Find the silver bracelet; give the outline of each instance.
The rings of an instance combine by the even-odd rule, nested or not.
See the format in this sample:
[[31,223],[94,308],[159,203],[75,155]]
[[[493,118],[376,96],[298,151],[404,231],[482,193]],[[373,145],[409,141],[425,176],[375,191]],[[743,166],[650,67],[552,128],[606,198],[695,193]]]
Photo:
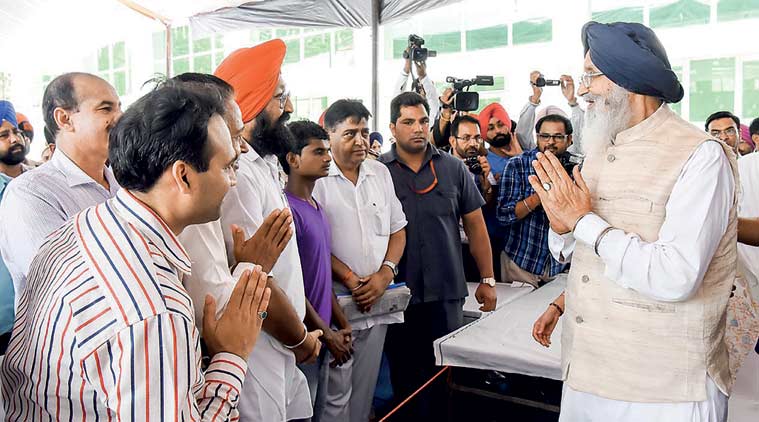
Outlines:
[[528,204],[526,201],[526,199],[521,200],[530,213],[534,211],[533,210]]
[[599,245],[602,240],[610,231],[614,229],[612,226],[609,226],[603,230],[599,235],[596,240],[594,246],[594,251],[596,255],[600,257],[598,250]]
[[302,340],[296,344],[291,346],[283,344],[284,347],[291,350],[299,347],[305,342],[308,337],[308,330],[304,327],[305,334]]

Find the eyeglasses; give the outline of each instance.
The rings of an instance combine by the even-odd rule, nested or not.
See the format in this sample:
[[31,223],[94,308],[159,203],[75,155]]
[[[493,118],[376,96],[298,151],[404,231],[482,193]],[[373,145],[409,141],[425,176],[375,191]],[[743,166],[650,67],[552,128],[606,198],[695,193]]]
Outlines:
[[735,127],[729,127],[723,130],[711,130],[710,133],[713,137],[718,138],[723,134],[727,136],[734,136],[738,133]]
[[480,135],[476,135],[476,136],[455,137],[456,139],[461,140],[466,143],[468,143],[472,141],[473,140],[479,143],[482,141],[482,137]]
[[556,134],[538,133],[537,136],[540,141],[546,142],[551,139],[555,142],[562,142],[567,140],[569,136],[570,135],[562,134]]
[[[434,178],[430,185],[423,189],[419,190],[415,189],[410,183],[408,186],[411,191],[419,195],[426,194],[430,192],[436,187],[438,183],[438,179],[436,173],[434,161],[430,160],[430,166],[433,177]],[[400,165],[396,160],[396,164],[400,169],[401,167]]]
[[273,98],[278,99],[279,101],[279,107],[280,109],[284,109],[287,101],[290,97],[290,92],[291,91],[287,90],[281,93],[274,96]]
[[0,140],[5,141],[9,139],[12,133],[17,139],[21,139],[22,133],[19,129],[15,128],[14,128],[12,129],[11,129],[0,131]]
[[586,73],[581,74],[579,79],[581,82],[585,87],[589,87],[592,82],[593,78],[604,75],[604,73],[602,72],[584,72]]

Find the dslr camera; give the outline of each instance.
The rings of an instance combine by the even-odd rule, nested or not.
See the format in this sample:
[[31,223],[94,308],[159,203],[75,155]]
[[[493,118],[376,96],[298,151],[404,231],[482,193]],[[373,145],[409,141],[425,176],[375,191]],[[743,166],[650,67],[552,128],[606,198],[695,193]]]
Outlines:
[[475,155],[475,156],[466,157],[463,161],[471,173],[478,176],[482,174],[483,170],[479,161],[479,156]]
[[479,93],[469,91],[470,87],[475,85],[484,86],[490,86],[494,85],[494,80],[493,76],[485,76],[479,75],[472,79],[462,79],[449,76],[446,78],[446,82],[451,83],[454,91],[453,104],[452,106],[455,111],[473,111],[478,109],[479,105]]
[[578,165],[582,168],[583,160],[581,156],[576,155],[566,152],[565,153],[557,157],[563,167],[570,177],[573,178],[573,168]]
[[425,40],[421,37],[412,33],[408,38],[408,51],[404,51],[403,55],[404,59],[409,59],[415,62],[425,62],[428,57],[436,57],[437,53],[436,51],[428,49],[422,46],[425,44]]

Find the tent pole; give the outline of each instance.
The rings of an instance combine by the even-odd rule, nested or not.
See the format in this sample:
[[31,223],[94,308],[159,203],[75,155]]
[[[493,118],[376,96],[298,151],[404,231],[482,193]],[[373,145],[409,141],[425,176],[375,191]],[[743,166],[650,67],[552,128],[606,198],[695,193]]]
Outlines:
[[372,88],[371,97],[373,118],[372,121],[372,131],[378,131],[379,111],[378,75],[379,61],[379,27],[381,15],[381,0],[371,0],[372,4],[372,81]]
[[172,37],[171,24],[165,22],[166,40],[166,46],[165,44],[166,51],[166,55],[165,70],[167,79],[173,76],[172,73],[172,59],[171,61],[172,53]]

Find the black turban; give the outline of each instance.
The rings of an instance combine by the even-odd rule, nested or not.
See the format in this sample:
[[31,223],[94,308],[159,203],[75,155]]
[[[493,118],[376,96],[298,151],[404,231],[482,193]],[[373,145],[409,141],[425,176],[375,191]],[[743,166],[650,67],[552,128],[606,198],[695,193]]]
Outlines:
[[596,67],[613,82],[631,92],[659,98],[669,103],[676,103],[683,99],[684,91],[668,60],[664,47],[651,29],[641,24],[621,22],[606,24],[591,21],[584,25],[582,32],[582,40],[585,54],[590,53],[590,57]]

